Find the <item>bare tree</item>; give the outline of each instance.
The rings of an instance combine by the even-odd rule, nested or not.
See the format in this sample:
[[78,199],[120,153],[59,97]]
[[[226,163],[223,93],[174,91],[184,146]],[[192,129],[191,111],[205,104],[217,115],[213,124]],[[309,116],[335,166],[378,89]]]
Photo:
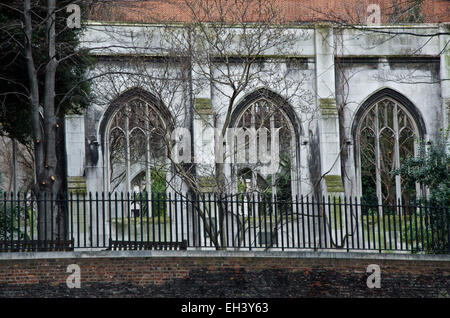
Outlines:
[[[148,118],[139,125],[148,132],[151,140],[158,140],[151,151],[159,155],[151,158],[138,150],[140,143],[129,139],[131,164],[127,168],[123,151],[127,143],[119,135],[111,137],[108,160],[116,162],[115,169],[109,170],[110,184],[122,183],[126,175],[132,175],[133,162],[141,161],[143,167],[150,161],[153,170],[167,181],[167,186],[175,193],[183,195],[188,191],[190,198],[200,198],[205,191],[213,192],[218,202],[218,230],[209,222],[214,212],[198,200],[194,200],[194,211],[201,219],[205,230],[216,248],[226,247],[226,218],[233,218],[244,230],[247,218],[232,212],[231,204],[226,195],[241,192],[240,201],[249,193],[272,193],[272,198],[279,196],[282,182],[289,183],[287,193],[291,191],[290,182],[297,182],[298,175],[288,176],[289,182],[276,177],[282,174],[283,165],[287,165],[290,174],[291,152],[296,146],[290,144],[296,137],[289,118],[284,114],[286,106],[290,104],[296,114],[302,113],[306,117],[299,119],[307,126],[316,116],[313,91],[306,84],[312,76],[307,70],[306,61],[293,55],[295,45],[311,35],[302,29],[290,28],[282,14],[272,2],[267,0],[257,1],[252,0],[228,1],[187,0],[182,2],[191,21],[179,26],[165,22],[156,27],[143,27],[142,37],[127,45],[135,51],[122,61],[102,59],[99,73],[112,73],[106,81],[113,86],[104,85],[106,91],[97,93],[99,100],[106,96],[119,96],[125,86],[138,87],[151,92],[169,111],[161,124],[156,124],[151,112],[140,111],[136,103],[127,106],[122,113],[118,112],[114,120],[120,117],[127,118],[127,125],[132,125],[137,112],[143,114],[142,118]],[[287,161],[281,161],[281,167],[271,173],[263,172],[267,164],[258,159],[246,165],[233,164],[240,151],[247,160],[252,157],[257,138],[251,138],[251,131],[276,128],[279,133],[279,150],[275,154],[287,157]],[[205,159],[193,156],[198,152],[187,148],[176,129],[182,127],[194,134],[201,130],[211,129],[213,146]],[[248,135],[244,143],[233,148],[222,148],[223,142],[230,143],[229,128],[241,128],[241,133]],[[244,109],[239,113],[235,111],[240,101],[253,91],[259,91],[259,97],[251,107]],[[147,192],[151,191],[148,170],[146,180],[137,183],[146,185]],[[275,233],[285,215],[280,214],[278,220],[274,220]],[[116,40],[121,37],[111,28],[111,32]],[[106,106],[113,101],[106,97],[103,102]],[[282,92],[282,96],[275,97],[274,92]],[[290,193],[284,199],[292,200]],[[245,184],[245,180],[252,180],[251,184]],[[270,131],[268,137],[273,138]]]
[[[148,125],[152,132],[152,139],[159,139],[166,153],[160,156],[157,172],[177,194],[185,191],[175,179],[181,179],[192,196],[200,196],[204,192],[205,180],[208,188],[218,196],[220,204],[219,219],[220,232],[225,232],[224,223],[226,217],[233,217],[244,229],[247,219],[232,215],[229,202],[220,201],[225,194],[256,190],[262,192],[269,190],[275,195],[280,182],[274,175],[264,179],[257,173],[260,163],[251,166],[227,165],[225,161],[236,156],[236,151],[219,153],[220,149],[214,149],[213,158],[223,157],[213,165],[194,163],[195,159],[191,157],[180,163],[179,154],[173,152],[180,140],[174,140],[173,134],[167,134],[168,127],[184,126],[193,131],[193,123],[196,118],[202,118],[202,125],[212,128],[219,128],[213,140],[227,140],[227,129],[233,126],[246,128],[246,116],[256,129],[266,127],[271,117],[282,109],[280,105],[268,103],[266,113],[244,111],[238,122],[233,122],[233,112],[244,95],[261,87],[265,87],[283,93],[283,98],[308,116],[302,119],[306,125],[318,116],[312,94],[304,86],[306,78],[298,73],[291,75],[296,63],[303,64],[300,58],[291,57],[291,49],[299,38],[308,37],[307,32],[290,29],[281,11],[271,1],[237,1],[232,3],[225,1],[187,0],[176,2],[186,10],[187,22],[182,25],[174,25],[163,21],[160,27],[148,27],[143,42],[137,39],[126,46],[135,50],[133,56],[146,54],[154,57],[144,58],[126,57],[127,63],[104,63],[105,69],[101,72],[110,74],[116,96],[123,92],[124,83],[150,91],[169,108],[168,122],[158,127]],[[195,207],[216,247],[225,246],[224,236],[214,236],[208,222],[212,212],[206,207],[199,204]],[[338,106],[341,142],[341,155],[345,156],[346,146],[344,120],[346,105],[351,102],[345,97]],[[416,10],[418,2],[400,5],[393,3],[392,21],[405,20],[404,14]],[[328,20],[342,27],[352,27],[346,18],[327,11]],[[118,184],[125,179],[125,162],[119,163],[118,167],[122,166],[122,171],[116,174],[111,170],[110,180]],[[117,152],[114,160],[126,158],[124,142],[119,138],[115,146]],[[202,97],[214,98],[214,106],[206,112],[198,103]],[[381,33],[381,41],[387,41],[397,36],[406,35],[405,31]],[[355,24],[366,23],[366,7],[361,5]],[[337,70],[345,80],[339,84],[344,95],[349,80],[337,64]],[[133,161],[149,160],[142,152]],[[316,189],[326,173],[314,180]],[[122,116],[131,118],[134,114],[132,108]],[[160,66],[155,69],[147,66],[157,60]],[[244,146],[246,152],[251,151],[251,142],[246,142]],[[274,221],[274,233],[282,220]],[[269,90],[261,95],[270,101]],[[354,233],[352,228],[342,243]],[[146,189],[150,191],[150,183],[148,175]],[[386,177],[384,186],[389,189],[389,183]],[[182,149],[192,155],[193,149]],[[325,211],[321,211],[321,217],[326,220]],[[289,123],[283,122],[280,126],[287,127]],[[287,131],[283,139],[290,139]],[[346,178],[345,166],[341,168]],[[371,28],[360,32],[372,32]],[[374,28],[373,32],[385,32]],[[168,158],[169,164],[161,158]]]

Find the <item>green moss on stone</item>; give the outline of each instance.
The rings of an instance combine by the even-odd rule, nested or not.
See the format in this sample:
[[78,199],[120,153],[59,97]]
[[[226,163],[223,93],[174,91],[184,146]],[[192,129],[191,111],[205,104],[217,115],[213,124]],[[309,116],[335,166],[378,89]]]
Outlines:
[[344,189],[342,181],[341,176],[337,175],[327,175],[323,178],[325,179],[326,188],[328,193],[331,193],[344,192]]
[[337,116],[337,110],[336,103],[335,99],[331,98],[320,98],[319,101],[319,106],[321,110],[321,114],[324,116],[328,116],[332,115],[333,116]]
[[207,115],[212,114],[212,104],[211,99],[207,98],[196,98],[194,102],[194,106],[196,111],[198,114]]
[[86,182],[85,177],[75,176],[70,176],[67,178],[68,186],[68,192],[71,193],[85,193],[86,191]]
[[214,177],[212,176],[206,176],[202,177],[199,177],[198,181],[199,187],[201,192],[213,192],[216,186],[216,181]]

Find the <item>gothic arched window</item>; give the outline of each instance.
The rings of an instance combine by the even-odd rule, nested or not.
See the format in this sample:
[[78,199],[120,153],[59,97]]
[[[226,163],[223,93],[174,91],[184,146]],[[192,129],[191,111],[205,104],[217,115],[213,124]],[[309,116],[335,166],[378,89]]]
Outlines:
[[416,196],[418,188],[407,188],[399,176],[393,176],[391,172],[399,168],[403,161],[416,153],[416,142],[415,137],[419,137],[419,132],[417,124],[412,115],[405,106],[394,99],[389,97],[383,97],[370,105],[362,115],[357,128],[356,135],[360,164],[360,182],[363,200],[374,204],[391,203],[401,199],[407,202]]
[[160,175],[154,171],[162,171],[161,167],[165,166],[166,150],[164,139],[167,129],[166,122],[156,107],[143,99],[137,97],[129,100],[118,108],[111,116],[106,129],[107,173],[107,183],[108,191],[118,191],[137,192],[146,191],[150,192],[154,181],[152,177]]
[[[266,193],[270,192],[281,200],[290,200],[293,192],[293,186],[296,181],[292,172],[295,168],[297,160],[296,143],[296,137],[293,124],[288,116],[282,106],[273,101],[269,98],[262,97],[254,99],[241,108],[235,119],[234,129],[242,128],[246,131],[254,128],[253,132],[259,132],[254,135],[253,144],[250,139],[252,134],[247,135],[244,143],[245,151],[245,163],[235,160],[236,164],[234,169],[237,182],[237,189],[239,192],[246,191]],[[275,138],[275,131],[278,131],[278,138]],[[267,135],[261,134],[263,130],[267,132]],[[276,146],[273,152],[271,147]],[[255,156],[252,161],[251,156]]]

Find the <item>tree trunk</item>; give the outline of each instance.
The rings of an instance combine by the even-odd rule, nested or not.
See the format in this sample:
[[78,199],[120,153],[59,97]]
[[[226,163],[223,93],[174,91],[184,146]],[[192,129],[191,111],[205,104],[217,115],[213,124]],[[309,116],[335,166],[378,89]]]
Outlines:
[[56,200],[59,194],[62,183],[61,173],[57,173],[58,160],[56,150],[57,120],[55,112],[55,81],[58,62],[56,58],[56,32],[55,28],[56,18],[56,0],[47,0],[47,21],[46,28],[48,51],[48,62],[45,69],[45,80],[43,104],[43,122],[41,118],[40,109],[41,102],[39,94],[39,81],[37,71],[33,57],[32,39],[33,35],[31,0],[24,0],[25,41],[24,52],[26,58],[30,90],[30,94],[32,133],[34,141],[35,155],[35,182],[34,193],[41,196],[38,202],[38,215],[37,220],[38,240],[54,240],[64,236],[65,232],[58,224],[57,220],[65,219],[62,214],[64,210]]

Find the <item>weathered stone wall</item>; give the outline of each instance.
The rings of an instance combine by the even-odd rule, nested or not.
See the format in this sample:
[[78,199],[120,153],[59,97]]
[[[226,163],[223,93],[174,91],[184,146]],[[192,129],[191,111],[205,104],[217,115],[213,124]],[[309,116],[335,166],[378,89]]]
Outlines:
[[[84,254],[68,253],[51,253],[40,258],[36,255],[15,257],[10,255],[0,257],[0,297],[152,297],[450,297],[450,257],[436,257],[342,253],[265,253],[175,252],[125,252],[119,253],[93,252]],[[66,268],[70,264],[78,264],[81,270],[81,288],[68,289],[66,282],[69,275]],[[368,264],[378,264],[381,269],[381,288],[367,288],[367,279],[371,273],[367,273]]]
[[[448,22],[437,25],[421,24],[406,26],[383,25],[375,27],[341,28],[327,24],[292,26],[284,30],[293,36],[294,42],[281,52],[268,50],[259,63],[265,71],[258,74],[257,79],[236,97],[235,110],[252,95],[263,89],[287,101],[294,115],[291,123],[298,126],[301,144],[296,146],[296,159],[292,168],[293,194],[311,194],[313,186],[325,194],[336,195],[361,196],[360,179],[354,165],[360,158],[353,156],[358,143],[351,130],[356,120],[355,116],[367,99],[388,88],[411,102],[417,110],[415,115],[423,122],[425,134],[421,138],[432,141],[441,130],[447,127],[450,84],[446,79],[449,74],[447,36]],[[69,176],[84,177],[87,191],[108,191],[108,153],[104,138],[105,130],[110,114],[119,100],[137,88],[149,94],[155,94],[140,76],[127,75],[160,72],[163,67],[160,62],[149,62],[144,69],[136,72],[124,56],[135,54],[135,43],[141,43],[147,48],[142,54],[156,54],[146,41],[149,36],[158,48],[165,35],[164,28],[157,24],[143,25],[93,23],[87,26],[82,42],[98,59],[93,75],[111,70],[124,72],[124,76],[116,76],[106,79],[101,76],[92,82],[95,101],[84,113],[84,125],[77,116],[68,118],[67,147],[72,154],[68,161]],[[200,65],[193,65],[189,76],[194,96],[189,96],[187,90],[173,95],[168,91],[160,101],[177,120],[177,125],[184,127],[185,123],[192,121],[192,132],[193,154],[198,163],[202,163],[197,172],[200,177],[209,175],[214,163],[214,148],[213,135],[203,128],[212,126],[213,114],[218,115],[214,127],[222,129],[229,100],[220,91],[231,96],[228,85],[219,85],[200,75],[205,71],[195,70]],[[270,61],[274,57],[294,57],[302,62],[300,67],[294,67],[288,59],[276,64]],[[291,90],[296,86],[275,82],[274,75],[300,85],[296,93]],[[79,149],[80,133],[84,130],[85,151]],[[220,76],[219,63],[213,76]],[[228,166],[225,175],[232,178]],[[197,106],[191,104],[190,99],[197,101]],[[98,160],[92,160],[93,152]]]

